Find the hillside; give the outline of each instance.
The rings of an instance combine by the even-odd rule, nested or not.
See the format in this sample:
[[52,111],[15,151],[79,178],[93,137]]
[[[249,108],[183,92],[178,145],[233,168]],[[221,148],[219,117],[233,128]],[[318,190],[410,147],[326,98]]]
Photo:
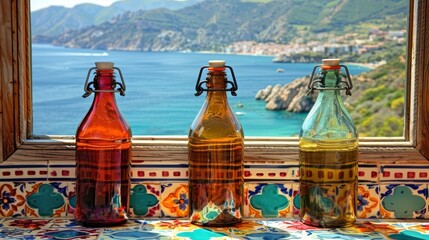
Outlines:
[[[342,94],[346,107],[357,127],[360,136],[366,136],[395,137],[402,136],[404,125],[404,113],[405,71],[406,65],[404,52],[396,52],[385,64],[365,73],[352,77],[354,87],[352,91],[352,96],[345,96],[345,93]],[[307,95],[308,90],[307,85],[309,81],[309,75],[295,80],[289,84],[272,86],[259,90],[255,97],[258,100],[265,100],[267,110],[283,110],[293,112],[308,112],[315,103],[318,91],[311,95]]]
[[190,0],[186,1],[168,0],[124,0],[122,1],[118,1],[107,7],[103,7],[95,4],[79,4],[72,8],[67,8],[59,6],[54,6],[32,12],[31,15],[32,33],[36,41],[42,39],[49,39],[70,30],[75,30],[90,26],[97,25],[109,20],[113,17],[129,12],[134,12],[140,10],[150,10],[160,8],[175,10],[192,5],[203,0]]
[[[367,37],[369,29],[374,25],[381,26],[391,29],[401,29],[406,25],[407,5],[406,1],[390,0],[371,1],[367,0],[280,0],[264,1],[214,0],[195,4],[188,7],[176,10],[162,9],[155,9],[148,11],[127,12],[101,24],[74,31],[68,31],[51,42],[55,44],[69,47],[141,51],[182,51],[187,50],[194,51],[205,50],[222,51],[228,45],[234,42],[247,41],[282,43],[287,43],[298,39],[302,42],[327,39],[349,33],[357,34]],[[367,3],[371,2],[371,8],[366,8],[362,2]],[[363,9],[357,13],[350,10]]]

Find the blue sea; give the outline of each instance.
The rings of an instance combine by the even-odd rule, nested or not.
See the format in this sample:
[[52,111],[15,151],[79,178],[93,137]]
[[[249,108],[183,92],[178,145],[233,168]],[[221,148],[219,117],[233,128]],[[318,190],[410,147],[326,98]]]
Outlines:
[[[279,84],[283,85],[311,73],[315,64],[300,64],[272,63],[272,57],[224,54],[168,52],[138,52],[74,49],[41,44],[32,44],[33,135],[73,135],[92,103],[93,95],[87,98],[82,98],[84,84],[89,68],[94,67],[94,61],[111,61],[122,71],[127,88],[125,98],[117,94],[117,103],[122,113],[130,124],[134,135],[186,135],[205,98],[205,94],[195,98],[195,86],[200,68],[213,59],[222,59],[233,68],[238,84],[237,97],[228,94],[229,103],[241,122],[246,136],[266,136],[285,137],[298,135],[300,127],[307,114],[290,113],[283,111],[270,111],[265,109],[265,102],[254,100],[257,91],[269,85]],[[352,75],[369,70],[359,66],[348,66]],[[281,73],[277,72],[278,67],[285,70]],[[227,71],[230,81],[232,76]]]

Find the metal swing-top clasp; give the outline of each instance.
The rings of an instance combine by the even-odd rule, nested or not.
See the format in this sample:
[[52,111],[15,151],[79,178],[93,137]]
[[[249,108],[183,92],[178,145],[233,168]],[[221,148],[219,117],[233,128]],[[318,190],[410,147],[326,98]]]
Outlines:
[[88,80],[92,71],[97,69],[97,67],[93,67],[89,69],[85,82],[84,87],[84,89],[85,93],[81,97],[85,98],[89,96],[94,92],[119,92],[121,96],[125,96],[126,87],[123,76],[121,70],[117,67],[113,67],[113,69],[118,71],[121,79],[121,83],[116,81],[116,76],[113,75],[113,85],[117,86],[118,84],[119,88],[112,90],[97,90],[92,88],[91,85],[94,85],[96,81],[98,76],[96,75],[95,74],[94,80],[88,83]]
[[[346,86],[332,87],[326,87],[323,85],[327,70],[325,70],[321,67],[325,65],[316,65],[313,69],[312,73],[310,77],[310,81],[308,85],[309,90],[307,94],[311,94],[314,93],[314,90],[346,90],[346,95],[352,96],[351,95],[351,90],[353,87],[349,71],[346,65],[339,65],[339,70],[344,67],[346,74],[346,81],[343,81],[341,77],[345,75],[339,73],[339,72],[340,71],[336,72],[336,77],[338,81],[340,84],[344,84]],[[313,79],[315,72],[317,68],[321,68],[322,70],[318,77],[314,79]],[[318,83],[322,84],[320,85],[322,86],[317,86]]]
[[222,88],[212,88],[208,89],[203,87],[202,85],[208,82],[209,78],[207,76],[205,81],[201,81],[201,77],[204,69],[207,68],[207,69],[211,66],[204,66],[200,69],[199,73],[195,89],[196,89],[196,91],[195,96],[199,96],[205,91],[230,91],[232,96],[237,96],[236,90],[237,91],[238,90],[238,86],[236,80],[232,67],[228,66],[224,66],[222,67],[227,68],[230,70],[233,81],[228,81],[226,77],[225,76],[226,82],[227,84],[231,84],[231,88],[226,89]]

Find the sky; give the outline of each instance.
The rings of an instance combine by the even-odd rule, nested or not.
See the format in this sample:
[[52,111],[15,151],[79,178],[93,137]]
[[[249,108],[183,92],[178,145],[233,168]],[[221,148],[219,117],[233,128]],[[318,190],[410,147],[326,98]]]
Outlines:
[[51,6],[62,6],[70,8],[76,5],[83,3],[92,3],[103,6],[108,6],[112,4],[114,2],[121,1],[119,0],[31,0],[30,3],[31,11],[34,11]]

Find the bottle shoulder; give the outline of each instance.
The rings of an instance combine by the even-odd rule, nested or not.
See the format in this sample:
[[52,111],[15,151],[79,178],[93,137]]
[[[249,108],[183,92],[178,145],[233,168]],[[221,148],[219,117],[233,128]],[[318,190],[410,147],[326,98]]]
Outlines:
[[190,138],[196,138],[200,139],[207,138],[205,139],[216,138],[243,138],[244,136],[242,126],[238,119],[234,114],[216,115],[206,115],[198,115],[193,122],[190,128],[189,135]]
[[109,114],[107,115],[103,114],[99,114],[95,111],[89,111],[77,128],[76,135],[77,139],[89,138],[94,139],[128,139],[132,137],[132,132],[130,126],[123,116],[118,112],[114,114]]
[[358,135],[355,125],[348,112],[344,106],[343,103],[339,100],[328,103],[321,101],[316,101],[313,107],[308,114],[302,125],[300,137],[304,137],[318,139],[357,139]]

